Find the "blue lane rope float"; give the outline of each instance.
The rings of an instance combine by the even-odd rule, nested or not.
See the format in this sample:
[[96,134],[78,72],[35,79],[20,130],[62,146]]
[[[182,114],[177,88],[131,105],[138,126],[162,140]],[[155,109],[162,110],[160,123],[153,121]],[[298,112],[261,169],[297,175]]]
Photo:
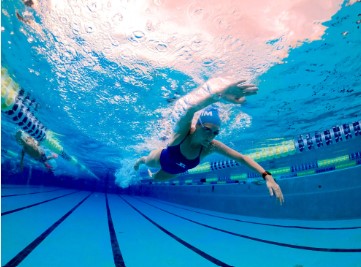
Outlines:
[[296,149],[300,152],[302,152],[324,147],[341,142],[349,140],[353,138],[361,137],[361,121],[357,121],[349,124],[336,125],[330,129],[327,129],[323,131],[318,131],[312,134],[307,134],[298,136],[294,140],[294,145]]
[[32,110],[36,105],[34,100],[30,98],[28,94],[10,77],[7,70],[2,67],[1,70],[1,111],[5,114],[17,125],[25,132],[38,141],[45,147],[58,154],[63,158],[87,173],[94,178],[99,179],[98,177],[82,164],[74,157],[67,154],[61,144],[54,136],[55,134],[44,126],[36,117],[32,112]]

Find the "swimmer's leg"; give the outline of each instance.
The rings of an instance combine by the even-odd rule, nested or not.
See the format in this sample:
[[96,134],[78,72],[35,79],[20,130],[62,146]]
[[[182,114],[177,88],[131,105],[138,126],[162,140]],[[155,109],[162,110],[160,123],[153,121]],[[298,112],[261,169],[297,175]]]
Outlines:
[[147,157],[142,157],[138,159],[134,165],[134,168],[136,171],[139,170],[139,166],[142,164],[145,164],[146,158]]
[[138,159],[135,164],[134,167],[135,170],[138,170],[140,166],[140,165],[144,164],[150,167],[159,168],[160,166],[160,156],[162,149],[158,149],[150,152],[148,156],[144,156]]

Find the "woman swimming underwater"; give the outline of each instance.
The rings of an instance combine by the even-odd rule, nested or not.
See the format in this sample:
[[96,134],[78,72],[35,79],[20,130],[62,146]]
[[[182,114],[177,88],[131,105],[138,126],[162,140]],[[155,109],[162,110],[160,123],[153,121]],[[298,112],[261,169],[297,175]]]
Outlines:
[[[203,85],[177,101],[175,109],[181,110],[183,114],[177,122],[173,136],[169,144],[166,148],[160,148],[150,152],[149,155],[139,158],[134,165],[134,169],[138,171],[140,164],[145,164],[150,167],[159,168],[161,169],[155,173],[150,175],[156,180],[166,180],[197,166],[201,160],[212,153],[219,153],[247,166],[260,174],[265,179],[267,187],[271,196],[275,195],[281,204],[285,201],[281,190],[279,186],[275,181],[271,174],[251,158],[242,154],[219,141],[214,139],[219,133],[221,125],[218,109],[210,105],[222,100],[236,104],[240,104],[244,102],[246,97],[257,93],[258,89],[254,84],[245,84],[244,80],[236,83],[232,83],[225,79],[221,78],[216,78],[208,81]],[[195,125],[192,125],[193,118],[196,112],[204,109],[199,116]]]

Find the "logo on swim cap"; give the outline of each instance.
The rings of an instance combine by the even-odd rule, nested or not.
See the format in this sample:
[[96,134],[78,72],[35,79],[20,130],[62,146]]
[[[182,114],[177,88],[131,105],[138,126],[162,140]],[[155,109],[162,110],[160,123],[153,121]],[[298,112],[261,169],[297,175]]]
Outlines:
[[217,108],[213,107],[209,107],[202,111],[198,119],[198,124],[202,124],[207,123],[213,124],[217,126],[221,126],[221,120],[219,116],[219,112]]

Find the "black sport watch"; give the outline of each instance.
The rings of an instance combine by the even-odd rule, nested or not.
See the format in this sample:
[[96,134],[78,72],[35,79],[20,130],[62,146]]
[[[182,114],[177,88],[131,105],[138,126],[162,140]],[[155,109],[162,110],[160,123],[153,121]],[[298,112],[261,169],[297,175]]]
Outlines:
[[268,175],[273,175],[268,171],[266,171],[262,173],[262,177],[265,181],[265,177]]

